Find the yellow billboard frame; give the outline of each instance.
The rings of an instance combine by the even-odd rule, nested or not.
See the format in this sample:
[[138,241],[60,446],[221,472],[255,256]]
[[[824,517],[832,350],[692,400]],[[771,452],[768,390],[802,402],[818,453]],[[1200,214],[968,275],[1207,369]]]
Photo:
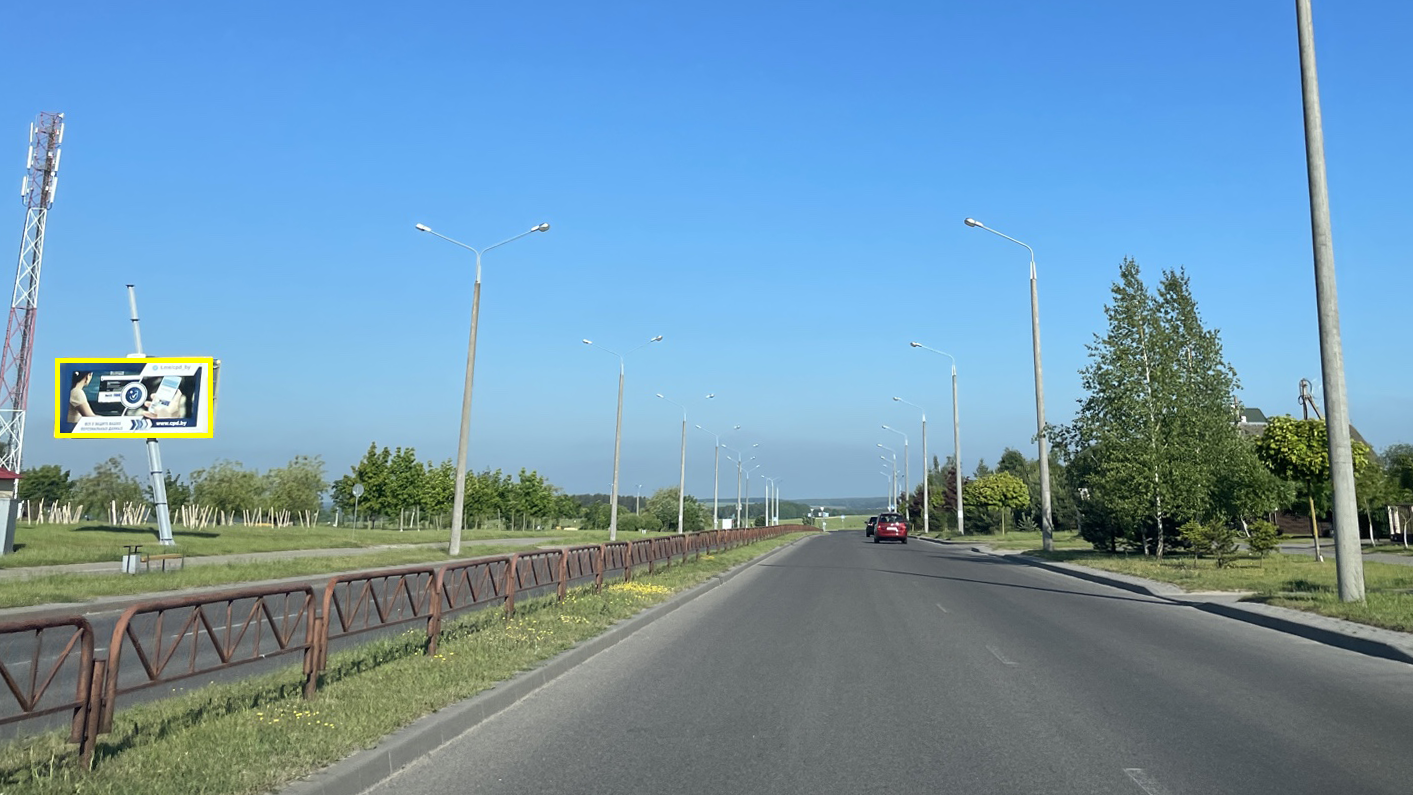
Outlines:
[[[67,357],[55,359],[54,437],[60,439],[92,439],[103,438],[126,439],[179,439],[212,438],[214,434],[214,398],[218,360],[213,357]],[[151,427],[122,432],[63,432],[62,427],[68,410],[67,391],[60,378],[65,365],[93,365],[90,369],[97,370],[106,365],[145,365],[149,364],[175,364],[200,365],[204,367],[200,381],[202,388],[195,419],[205,418],[205,431],[167,430],[160,427]]]

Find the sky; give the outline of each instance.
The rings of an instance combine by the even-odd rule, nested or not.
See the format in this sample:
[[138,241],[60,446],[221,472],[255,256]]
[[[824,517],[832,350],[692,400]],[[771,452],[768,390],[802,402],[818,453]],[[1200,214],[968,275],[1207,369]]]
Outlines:
[[[1065,424],[1082,396],[1079,375],[1123,257],[1135,257],[1152,286],[1163,269],[1185,267],[1205,322],[1217,329],[1241,383],[1240,399],[1271,414],[1298,413],[1298,380],[1309,377],[1322,403],[1294,3],[991,0],[987,2],[376,3],[372,2],[114,3],[80,0],[49,7],[14,44],[0,99],[0,171],[22,180],[29,124],[41,110],[66,114],[60,187],[48,222],[24,465],[61,464],[78,476],[115,454],[139,475],[146,455],[138,441],[53,439],[53,358],[123,356],[133,350],[125,285],[135,284],[147,354],[217,356],[223,363],[214,439],[163,442],[163,465],[181,475],[226,458],[263,471],[301,455],[321,455],[332,478],[346,473],[373,442],[438,462],[456,455],[475,263],[472,253],[414,229],[417,222],[474,247],[487,247],[548,221],[552,227],[484,254],[469,459],[471,469],[536,470],[570,494],[610,490],[619,362],[594,343],[626,355],[620,492],[677,485],[683,410],[688,417],[686,491],[710,500],[716,439],[754,459],[753,495],[769,475],[786,500],[886,494],[879,443],[902,451],[903,430],[915,482],[922,465],[920,414],[893,395],[927,409],[930,455],[951,454],[950,361],[907,344],[915,340],[956,356],[964,469],[1014,446],[1034,457],[1035,407],[1026,249],[962,223],[972,216],[1036,249],[1047,420]],[[1413,274],[1403,240],[1413,171],[1406,39],[1413,3],[1315,1],[1315,24],[1349,404],[1353,423],[1376,449],[1412,440],[1408,321]],[[720,494],[735,498],[735,470],[723,452]],[[5,212],[18,244],[25,214],[17,201]]]

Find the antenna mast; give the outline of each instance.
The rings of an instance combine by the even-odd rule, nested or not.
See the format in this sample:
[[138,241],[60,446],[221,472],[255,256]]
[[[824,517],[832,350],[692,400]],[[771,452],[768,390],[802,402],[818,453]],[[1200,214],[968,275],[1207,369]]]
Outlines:
[[21,197],[27,209],[4,345],[0,353],[0,467],[18,473],[21,467],[24,428],[47,213],[54,200],[64,126],[62,113],[41,113],[32,125],[26,175],[22,183]]

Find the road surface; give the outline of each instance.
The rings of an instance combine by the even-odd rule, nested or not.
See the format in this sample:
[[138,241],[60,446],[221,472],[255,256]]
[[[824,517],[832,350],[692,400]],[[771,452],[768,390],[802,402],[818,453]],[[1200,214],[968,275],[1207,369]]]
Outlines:
[[792,546],[644,628],[371,790],[378,795],[424,792],[727,793],[1114,793],[1118,795],[1354,793],[1413,792],[1413,696],[1408,665],[1362,655],[1000,558],[916,541],[905,546],[868,544],[860,531],[814,537]]

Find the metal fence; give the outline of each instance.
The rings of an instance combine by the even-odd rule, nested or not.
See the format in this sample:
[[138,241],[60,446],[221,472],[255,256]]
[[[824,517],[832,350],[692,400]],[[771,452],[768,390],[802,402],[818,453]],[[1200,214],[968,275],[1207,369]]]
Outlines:
[[309,585],[268,585],[143,601],[128,607],[117,621],[104,657],[95,652],[95,630],[80,616],[0,622],[0,677],[12,699],[0,703],[0,726],[72,711],[70,742],[80,745],[81,765],[89,766],[98,733],[110,733],[118,697],[137,691],[295,653],[303,653],[304,698],[315,697],[332,642],[406,624],[425,625],[427,655],[435,654],[444,618],[458,612],[499,604],[507,616],[514,614],[516,598],[553,594],[563,602],[570,588],[592,584],[597,593],[610,575],[630,582],[636,570],[679,564],[706,551],[721,551],[775,536],[815,529],[802,525],[708,531],[675,536],[550,549],[452,562],[437,566],[420,565],[345,574],[328,580],[320,599]]

